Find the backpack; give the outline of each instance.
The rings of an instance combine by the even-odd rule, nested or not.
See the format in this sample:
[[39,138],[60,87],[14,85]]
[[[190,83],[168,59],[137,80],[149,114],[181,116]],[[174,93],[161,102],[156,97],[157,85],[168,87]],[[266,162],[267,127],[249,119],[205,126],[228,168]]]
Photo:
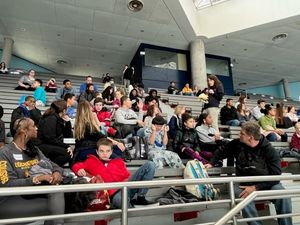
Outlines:
[[127,153],[128,151],[130,155],[130,159],[147,159],[148,151],[148,145],[144,138],[142,138],[138,136],[134,136],[132,137],[121,139],[119,141],[124,143]]
[[[219,190],[215,188],[214,188],[213,184],[205,184],[199,183],[201,184],[187,185],[186,186],[186,190],[191,193],[198,197],[202,200],[207,200],[205,201],[212,200],[219,196]],[[194,179],[209,178],[209,177],[206,170],[204,166],[200,161],[196,160],[191,160],[189,161],[188,161],[184,170],[184,179]]]
[[171,187],[164,196],[158,199],[158,202],[162,205],[177,204],[188,203],[197,202],[201,200],[196,196],[188,192],[183,190],[177,189]]

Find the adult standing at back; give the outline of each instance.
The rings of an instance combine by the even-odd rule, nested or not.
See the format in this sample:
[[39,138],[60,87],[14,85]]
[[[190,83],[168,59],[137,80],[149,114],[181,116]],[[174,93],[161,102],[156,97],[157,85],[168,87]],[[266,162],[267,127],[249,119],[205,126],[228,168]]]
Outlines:
[[80,93],[78,94],[81,94],[87,90],[87,85],[89,84],[93,84],[93,87],[94,87],[94,91],[97,92],[98,92],[98,88],[97,85],[94,84],[93,83],[92,77],[90,76],[86,76],[86,79],[84,84],[83,82],[80,86]]
[[20,78],[18,82],[18,86],[14,89],[17,90],[22,90],[33,91],[35,90],[32,86],[35,80],[35,72],[32,68],[30,71],[29,69],[28,75],[24,75]]
[[134,69],[133,65],[132,67],[130,67],[126,64],[123,71],[123,83],[127,89],[128,87],[129,86],[134,73]]
[[213,119],[213,123],[212,125],[218,132],[218,119],[220,110],[219,108],[220,102],[222,99],[224,95],[224,90],[223,86],[221,82],[217,77],[216,75],[210,75],[207,77],[208,89],[208,103],[205,103],[204,106],[204,110],[206,113],[211,115]]

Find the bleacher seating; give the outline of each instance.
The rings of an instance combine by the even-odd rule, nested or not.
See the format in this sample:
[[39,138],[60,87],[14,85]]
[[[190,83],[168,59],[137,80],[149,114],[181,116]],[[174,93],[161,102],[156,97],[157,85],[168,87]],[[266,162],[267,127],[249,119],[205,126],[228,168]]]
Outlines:
[[[0,104],[4,110],[4,114],[2,120],[5,122],[6,134],[9,132],[9,125],[12,111],[17,107],[21,96],[26,95],[31,95],[34,93],[31,91],[14,90],[21,75],[11,74],[1,74],[0,91]],[[70,79],[72,83],[73,87],[77,88],[79,92],[79,87],[81,83],[85,82],[85,77],[70,75],[51,74],[45,73],[36,73],[36,78],[40,79],[44,82],[43,87],[46,83],[50,77],[56,77],[56,80],[59,87],[63,86],[62,82],[66,79]],[[43,113],[55,99],[55,93],[51,93],[47,92],[47,103],[45,107],[38,107]],[[93,82],[102,90],[104,85],[101,81],[101,78],[93,78]]]
[[[20,76],[12,75],[2,75],[2,80],[0,84],[0,105],[2,105],[4,109],[4,115],[2,119],[5,123],[6,130],[8,133],[9,127],[10,117],[12,110],[16,108],[20,97],[25,94],[32,94],[32,92],[14,90],[14,89]],[[157,89],[161,99],[168,99],[169,105],[171,105],[173,101],[191,108],[192,114],[194,116],[199,116],[202,109],[202,104],[196,97],[192,96],[172,95],[166,94],[166,90],[162,89]],[[183,169],[177,169],[164,168],[164,169],[155,171],[155,179],[183,179]],[[79,85],[84,82],[84,77],[73,76],[69,75],[55,75],[57,82],[61,87],[63,79],[69,79],[72,81],[73,87],[79,89]],[[228,167],[221,168],[212,168],[207,171],[212,176],[226,176],[234,174],[234,168]],[[223,130],[222,134],[226,134],[230,135],[229,138],[238,138],[240,127],[219,126]],[[150,190],[148,194],[149,197],[154,199],[162,195],[167,190],[166,186],[162,188],[155,188]],[[132,172],[145,162],[145,160],[134,160],[126,164]],[[44,107],[39,107],[43,113],[54,99],[55,93],[47,93],[47,105]],[[36,77],[46,82],[53,75],[49,74],[41,74],[37,73]],[[288,147],[289,142],[276,142],[271,144],[277,148]],[[95,84],[103,91],[103,85],[101,82],[100,78],[93,78]],[[235,102],[238,100],[238,96],[224,96],[220,106],[224,106],[226,98],[233,98]],[[248,108],[256,106],[256,100],[250,100],[247,101]],[[74,139],[65,139],[64,142],[69,144],[74,145],[75,141]],[[290,137],[294,131],[292,128],[284,131],[286,131]],[[227,194],[225,189],[223,193]]]

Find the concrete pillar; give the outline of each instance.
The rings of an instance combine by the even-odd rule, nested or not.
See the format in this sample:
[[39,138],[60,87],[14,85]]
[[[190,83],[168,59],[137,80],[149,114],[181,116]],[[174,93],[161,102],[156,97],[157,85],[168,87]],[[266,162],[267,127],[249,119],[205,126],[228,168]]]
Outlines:
[[291,97],[289,87],[289,83],[287,79],[288,78],[283,78],[282,80],[283,86],[285,97],[285,99],[291,99]]
[[5,37],[4,40],[2,55],[2,57],[1,62],[5,62],[7,67],[9,68],[10,67],[10,63],[13,49],[13,44],[14,42],[12,38]]
[[207,79],[206,68],[205,49],[204,44],[202,40],[198,39],[193,41],[190,44],[190,49],[191,69],[191,76],[193,85],[198,85],[200,88],[202,90],[207,87]]

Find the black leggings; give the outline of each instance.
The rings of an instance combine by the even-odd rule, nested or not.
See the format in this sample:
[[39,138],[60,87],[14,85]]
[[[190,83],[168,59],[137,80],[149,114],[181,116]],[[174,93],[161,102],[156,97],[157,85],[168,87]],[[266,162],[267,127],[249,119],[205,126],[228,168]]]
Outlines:
[[60,146],[45,144],[43,144],[39,146],[40,150],[42,151],[45,156],[55,163],[60,166],[62,166],[69,162],[71,158],[70,154],[68,153],[66,148]]

